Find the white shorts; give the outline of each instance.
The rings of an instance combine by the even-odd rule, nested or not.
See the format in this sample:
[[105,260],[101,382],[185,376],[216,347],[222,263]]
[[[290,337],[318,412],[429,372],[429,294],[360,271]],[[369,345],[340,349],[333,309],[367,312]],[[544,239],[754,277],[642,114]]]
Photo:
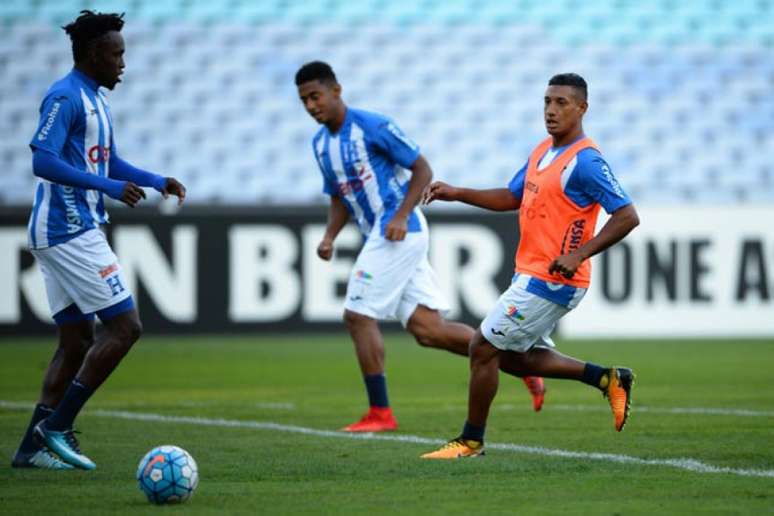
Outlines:
[[405,327],[418,305],[422,305],[446,315],[450,309],[441,291],[440,285],[428,259],[428,233],[426,229],[420,232],[408,233],[403,241],[390,241],[381,236],[379,228],[376,227],[360,252],[354,265],[348,284],[344,307],[348,310],[379,320],[397,319]]
[[[526,352],[534,346],[554,347],[554,343],[550,336],[554,329],[558,320],[568,313],[571,309],[527,291],[526,287],[531,277],[521,273],[510,286],[500,297],[495,306],[483,321],[480,328],[485,339],[498,349],[506,351]],[[573,306],[577,305],[585,291],[584,289],[574,300]]]
[[31,250],[39,265],[44,279],[50,309],[53,316],[74,303],[83,314],[94,313],[117,304],[131,296],[122,275],[118,261],[101,230],[92,229],[66,242],[44,249]]

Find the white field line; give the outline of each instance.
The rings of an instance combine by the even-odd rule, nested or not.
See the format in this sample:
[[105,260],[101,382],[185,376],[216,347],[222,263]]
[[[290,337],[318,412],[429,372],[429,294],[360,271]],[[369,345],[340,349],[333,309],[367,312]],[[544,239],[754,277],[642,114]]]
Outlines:
[[[311,428],[267,422],[179,416],[166,416],[160,414],[105,410],[91,410],[86,413],[93,416],[121,419],[133,421],[146,421],[232,428],[243,428],[300,434],[321,437],[360,440],[402,442],[432,446],[442,444],[444,440],[409,435],[391,434],[375,434],[369,433],[357,434]],[[648,466],[665,466],[703,474],[714,474],[721,473],[747,477],[757,477],[774,478],[774,470],[744,469],[715,466],[691,458],[647,459],[631,456],[607,453],[574,451],[521,445],[509,443],[487,443],[487,448],[512,452],[562,458],[585,459]],[[0,408],[20,410],[28,410],[32,408],[32,404],[0,400]]]
[[[638,413],[644,412],[658,414],[691,415],[706,415],[729,416],[754,417],[774,417],[774,411],[761,411],[745,409],[713,408],[691,407],[656,407],[637,405],[633,405],[632,411]],[[609,412],[610,408],[604,403],[597,405],[581,405],[551,404],[549,401],[545,407],[550,411],[556,410],[565,411],[590,412]],[[525,402],[523,406],[510,403],[506,404],[494,405],[494,409],[506,410],[522,409],[530,411],[533,409]]]
[[[297,409],[294,403],[276,402],[256,402],[251,405],[260,409],[273,410],[292,411]],[[115,406],[127,409],[145,408],[158,406],[157,404],[148,402],[131,402],[113,401],[111,402],[102,402],[101,406],[108,408]],[[186,401],[177,401],[174,405],[178,407],[193,408],[218,407],[224,407],[223,403],[214,401],[208,402]]]

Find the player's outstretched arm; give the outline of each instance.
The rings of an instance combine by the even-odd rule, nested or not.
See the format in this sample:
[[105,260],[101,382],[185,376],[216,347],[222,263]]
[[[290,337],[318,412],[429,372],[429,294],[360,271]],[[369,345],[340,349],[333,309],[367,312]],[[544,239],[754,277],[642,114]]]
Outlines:
[[115,179],[133,182],[134,184],[145,187],[152,187],[161,193],[165,200],[171,195],[178,197],[178,205],[182,204],[186,195],[186,190],[182,183],[171,177],[166,177],[139,169],[135,167],[119,157],[116,152],[112,152],[110,159],[110,176]]
[[324,236],[317,248],[317,253],[320,258],[326,261],[330,260],[333,254],[333,244],[336,237],[349,220],[349,213],[339,197],[335,195],[331,197],[331,203],[329,207],[327,224]]
[[115,199],[123,202],[132,207],[145,197],[144,191],[138,186],[132,182],[113,179],[83,172],[70,165],[57,156],[47,151],[38,149],[33,152],[32,168],[35,175],[57,184],[100,191]]
[[443,182],[438,181],[432,183],[425,189],[422,200],[423,204],[428,204],[434,201],[455,201],[495,211],[502,211],[517,210],[520,206],[520,200],[516,198],[508,188],[502,188],[482,190],[456,187]]
[[639,223],[639,218],[635,208],[631,203],[615,211],[599,233],[574,252],[557,257],[551,264],[548,271],[551,274],[558,273],[569,279],[573,276],[583,261],[607,249],[621,240],[633,230]]

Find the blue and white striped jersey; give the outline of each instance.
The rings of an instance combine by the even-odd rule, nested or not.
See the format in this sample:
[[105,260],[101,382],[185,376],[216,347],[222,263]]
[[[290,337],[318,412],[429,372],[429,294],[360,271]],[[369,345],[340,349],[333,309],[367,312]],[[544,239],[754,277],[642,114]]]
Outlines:
[[[313,139],[314,153],[324,179],[323,190],[326,194],[339,197],[357,223],[362,234],[367,238],[375,226],[379,225],[382,237],[387,225],[404,200],[410,179],[410,172],[406,170],[411,167],[420,155],[419,147],[412,141],[389,119],[382,115],[352,108],[347,108],[345,119],[337,134],[333,134],[324,125]],[[408,232],[422,232],[421,215],[418,208],[414,208],[408,220]]]
[[[109,176],[109,159],[113,146],[112,123],[108,105],[96,82],[74,68],[70,73],[52,85],[41,103],[39,125],[30,145],[36,152],[45,151],[53,154],[85,174],[94,174],[104,177]],[[29,244],[31,249],[41,249],[65,242],[88,230],[108,222],[102,192],[57,184],[38,177],[36,183],[33,207],[28,227]]]

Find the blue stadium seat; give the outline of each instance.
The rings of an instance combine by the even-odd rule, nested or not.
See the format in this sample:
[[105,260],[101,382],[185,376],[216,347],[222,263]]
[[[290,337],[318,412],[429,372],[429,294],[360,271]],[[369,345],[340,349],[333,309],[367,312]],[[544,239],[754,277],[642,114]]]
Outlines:
[[639,202],[774,202],[774,175],[767,152],[745,152],[750,148],[767,149],[774,145],[774,59],[774,3],[760,0],[698,0],[694,2],[614,0],[596,2],[521,0],[387,0],[289,2],[285,0],[130,0],[33,2],[26,0],[5,0],[0,5],[0,159],[5,175],[0,204],[28,204],[33,186],[27,142],[36,125],[38,103],[48,85],[72,67],[67,37],[59,28],[84,8],[126,12],[127,70],[124,83],[109,94],[120,153],[130,161],[188,182],[193,202],[319,202],[323,197],[309,142],[317,127],[299,104],[292,76],[300,64],[313,59],[330,60],[342,81],[345,99],[353,105],[390,114],[421,145],[439,178],[473,186],[503,185],[521,165],[532,145],[544,136],[540,103],[547,79],[556,72],[577,71],[589,79],[591,108],[586,121],[588,133],[598,141],[619,178]]

